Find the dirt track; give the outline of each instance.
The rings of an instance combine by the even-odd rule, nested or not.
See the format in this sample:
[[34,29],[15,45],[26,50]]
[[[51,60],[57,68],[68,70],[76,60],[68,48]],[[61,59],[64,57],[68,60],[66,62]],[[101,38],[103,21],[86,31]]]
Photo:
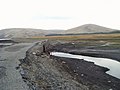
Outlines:
[[17,44],[15,45],[2,48],[0,48],[0,90],[29,90],[29,88],[23,80],[18,70],[16,70],[16,68],[20,62],[19,63],[19,59],[24,58],[25,56],[25,54],[28,48],[31,48],[29,47],[33,44],[27,43],[19,43],[21,44]]

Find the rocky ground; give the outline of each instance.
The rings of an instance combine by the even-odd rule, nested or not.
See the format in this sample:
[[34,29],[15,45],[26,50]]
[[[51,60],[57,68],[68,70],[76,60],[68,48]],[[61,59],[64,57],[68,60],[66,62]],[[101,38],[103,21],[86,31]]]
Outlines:
[[43,40],[35,44],[33,43],[21,43],[6,47],[0,49],[0,73],[0,90],[120,90],[120,80],[109,75],[105,73],[108,69],[103,67],[98,66],[93,63],[82,60],[74,59],[63,58],[52,56],[50,56],[50,52],[55,51],[59,51],[75,53],[70,51],[75,51],[77,48],[77,51],[86,50],[83,44],[83,47],[78,43],[58,41],[51,41]]
[[80,83],[89,87],[89,90],[118,90],[120,89],[119,84],[120,86],[120,80],[109,75],[104,72],[108,71],[108,69],[103,67],[98,66],[93,63],[82,60],[74,59],[62,58],[58,57],[60,58],[56,57],[51,57],[53,58],[61,63],[63,63],[62,65],[70,75],[74,77],[74,79]]
[[[31,89],[36,90],[89,90],[88,87],[78,82],[67,72],[66,71],[61,65],[62,64],[57,61],[51,58],[50,57],[47,50],[49,49],[49,46],[47,45],[50,45],[43,42],[39,43],[38,43],[33,47],[28,50],[26,54],[26,58],[22,60],[19,61],[21,61],[21,65],[20,66],[23,70],[24,73],[21,73],[22,76],[24,80],[28,85]],[[48,47],[46,47],[46,45],[48,46]],[[45,44],[45,48],[44,47]]]
[[90,56],[104,58],[108,58],[113,59],[119,61],[120,61],[120,45],[118,44],[111,43],[103,41],[85,41],[83,42],[69,42],[62,44],[56,44],[56,46],[54,46],[54,49],[52,51],[64,52],[74,54],[88,56]]
[[[61,58],[50,56],[49,53],[51,51],[56,51],[56,47],[59,45],[53,41],[51,45],[50,43],[52,42],[40,42],[42,43],[38,43],[27,51],[26,58],[22,60],[21,59],[21,63],[20,67],[23,69],[24,73],[21,74],[25,82],[34,90],[119,90],[120,88],[120,80],[109,75],[105,73],[108,69],[103,67],[100,67],[96,65],[93,63],[82,60],[73,59]],[[65,43],[59,42],[57,43],[64,45],[65,45]]]

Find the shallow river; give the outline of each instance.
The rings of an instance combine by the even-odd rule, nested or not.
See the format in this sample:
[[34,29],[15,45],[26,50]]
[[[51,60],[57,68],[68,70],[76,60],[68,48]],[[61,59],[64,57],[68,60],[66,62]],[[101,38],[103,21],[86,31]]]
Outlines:
[[103,67],[109,68],[110,70],[106,72],[108,74],[115,77],[120,79],[120,70],[119,72],[120,66],[120,62],[116,61],[116,60],[105,58],[100,58],[85,56],[79,55],[75,55],[67,53],[59,52],[51,52],[51,55],[61,57],[71,58],[80,59],[84,59],[86,61],[94,62],[95,64]]

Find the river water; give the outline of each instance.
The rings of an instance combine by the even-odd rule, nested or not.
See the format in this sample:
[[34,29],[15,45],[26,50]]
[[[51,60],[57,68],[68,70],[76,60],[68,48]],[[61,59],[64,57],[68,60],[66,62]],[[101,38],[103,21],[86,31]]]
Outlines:
[[110,70],[106,72],[108,74],[119,79],[120,79],[120,70],[119,72],[120,66],[120,62],[117,61],[112,59],[104,58],[88,57],[90,56],[76,55],[67,53],[59,52],[51,52],[51,55],[59,57],[71,58],[78,59],[84,59],[86,61],[93,62],[97,65],[108,68],[109,70],[110,68]]
[[13,41],[9,39],[0,39],[0,46],[9,46],[13,44]]

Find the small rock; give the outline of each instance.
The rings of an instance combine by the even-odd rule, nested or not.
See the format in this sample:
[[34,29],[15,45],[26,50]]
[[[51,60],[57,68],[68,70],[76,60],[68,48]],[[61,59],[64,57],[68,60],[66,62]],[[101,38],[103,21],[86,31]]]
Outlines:
[[75,74],[78,76],[78,73]]
[[75,70],[72,71],[77,72]]
[[16,69],[17,70],[21,67],[17,66]]
[[49,85],[45,87],[48,89],[50,89],[52,87]]
[[36,53],[34,52],[31,53],[34,55],[36,55]]
[[71,43],[74,45],[76,43]]
[[20,74],[23,75],[25,74],[23,70],[24,69],[20,69]]
[[74,77],[74,80],[76,80],[76,77]]
[[112,88],[108,90],[114,90]]
[[111,83],[111,81],[108,81],[108,83]]
[[84,76],[84,74],[81,74],[81,76]]
[[65,64],[67,62],[63,61],[62,60],[62,64]]

